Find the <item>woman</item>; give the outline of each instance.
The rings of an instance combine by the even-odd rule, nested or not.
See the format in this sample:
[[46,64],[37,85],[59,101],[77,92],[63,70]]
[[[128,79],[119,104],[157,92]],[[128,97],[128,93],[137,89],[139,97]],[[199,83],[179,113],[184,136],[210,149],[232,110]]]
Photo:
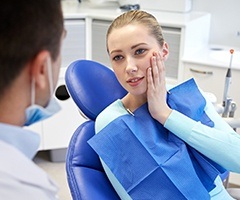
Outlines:
[[[116,18],[112,23],[107,33],[107,48],[113,69],[119,82],[129,92],[122,99],[114,102],[109,106],[97,117],[95,129],[97,133],[89,142],[99,155],[109,179],[121,199],[225,199],[232,199],[223,186],[220,176],[224,168],[229,171],[240,173],[240,137],[217,113],[209,100],[204,97],[204,93],[199,91],[192,80],[182,84],[169,91],[166,85],[164,63],[167,59],[169,54],[168,44],[164,40],[161,28],[154,16],[144,11],[129,11]],[[150,168],[152,156],[158,164],[156,168]],[[133,129],[129,131],[134,135],[133,140],[127,129]],[[146,161],[149,152],[151,158]],[[141,150],[143,145],[147,152]],[[153,176],[153,172],[157,171],[157,175]],[[135,138],[138,138],[135,146]],[[158,176],[157,180],[153,179]],[[165,157],[169,153],[169,157]]]

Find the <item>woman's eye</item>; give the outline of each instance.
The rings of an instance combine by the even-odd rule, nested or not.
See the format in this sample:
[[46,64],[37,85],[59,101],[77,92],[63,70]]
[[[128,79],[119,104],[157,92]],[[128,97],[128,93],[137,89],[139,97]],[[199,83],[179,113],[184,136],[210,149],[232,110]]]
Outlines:
[[114,59],[112,60],[116,61],[120,60],[124,57],[119,55],[112,58]]
[[139,49],[137,50],[136,50],[135,54],[137,55],[142,54],[147,50],[143,49]]

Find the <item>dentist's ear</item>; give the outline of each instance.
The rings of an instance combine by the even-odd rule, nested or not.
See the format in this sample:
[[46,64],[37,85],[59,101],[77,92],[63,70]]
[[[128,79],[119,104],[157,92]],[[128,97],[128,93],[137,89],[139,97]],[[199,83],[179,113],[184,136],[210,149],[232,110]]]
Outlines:
[[168,59],[169,51],[168,44],[165,42],[164,41],[162,52],[162,56],[164,61],[166,61]]
[[42,89],[46,87],[48,83],[48,77],[47,64],[46,64],[49,57],[50,57],[50,53],[48,51],[42,50],[44,51],[39,52],[36,56],[31,63],[31,69],[32,77],[34,77],[36,86],[36,88],[40,88]]

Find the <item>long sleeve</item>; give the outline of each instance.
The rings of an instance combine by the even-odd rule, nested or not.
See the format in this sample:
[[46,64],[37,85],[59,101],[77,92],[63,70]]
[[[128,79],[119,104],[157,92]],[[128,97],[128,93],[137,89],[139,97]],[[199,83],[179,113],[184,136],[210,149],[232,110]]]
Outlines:
[[215,110],[214,107],[210,101],[206,99],[207,103],[205,109],[206,113],[215,124],[213,128],[207,126],[195,121],[180,113],[174,110],[173,110],[171,114],[163,126],[172,132],[187,143],[194,148],[219,164],[228,170],[233,172],[240,173],[240,135],[235,132],[221,117]]

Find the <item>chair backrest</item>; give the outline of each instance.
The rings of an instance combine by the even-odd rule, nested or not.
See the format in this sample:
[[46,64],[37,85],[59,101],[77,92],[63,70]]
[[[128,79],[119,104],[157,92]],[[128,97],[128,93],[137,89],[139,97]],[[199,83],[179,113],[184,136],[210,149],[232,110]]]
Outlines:
[[111,103],[117,99],[121,98],[126,95],[126,91],[122,87],[117,80],[112,70],[101,64],[90,60],[79,60],[71,63],[66,72],[65,77],[66,86],[70,95],[80,110],[89,120],[79,126],[73,134],[69,144],[66,159],[66,168],[68,183],[73,200],[110,200],[119,199],[119,198],[109,181],[103,169],[98,156],[92,148],[88,145],[87,141],[95,134],[94,127],[95,119],[100,112]]
[[118,98],[122,98],[126,93],[122,86],[118,82],[114,73],[111,69],[97,62],[88,60],[79,60],[72,63],[68,68],[65,75],[65,79],[67,88],[72,98],[78,107],[89,119],[94,120],[99,113],[107,106]]

